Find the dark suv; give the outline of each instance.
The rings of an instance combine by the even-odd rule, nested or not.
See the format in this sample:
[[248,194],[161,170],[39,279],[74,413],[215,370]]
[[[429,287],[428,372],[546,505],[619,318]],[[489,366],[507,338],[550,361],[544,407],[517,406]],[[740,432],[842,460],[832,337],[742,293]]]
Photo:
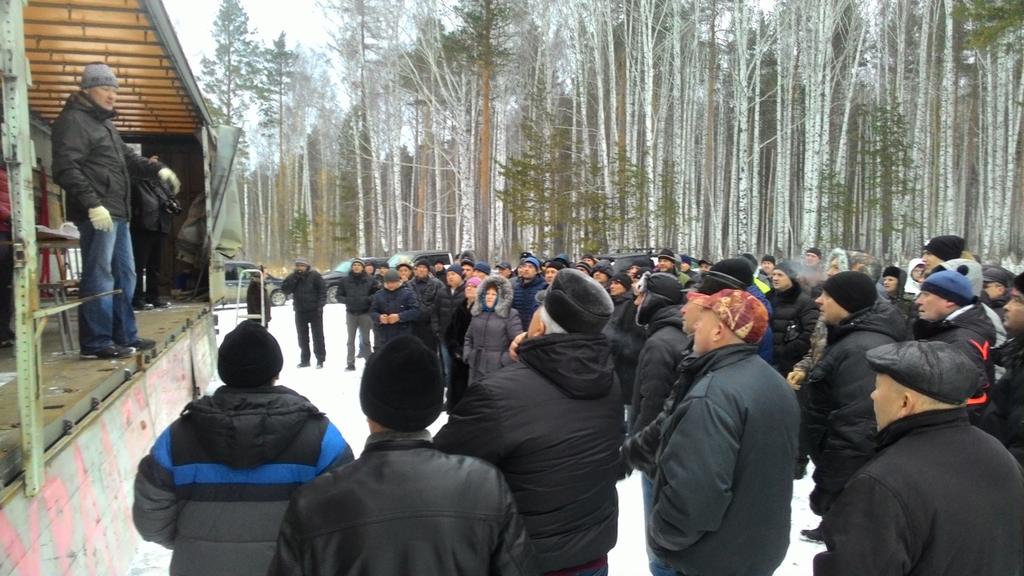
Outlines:
[[[328,303],[338,303],[337,292],[342,279],[349,274],[351,267],[352,259],[347,259],[338,264],[333,270],[321,274],[326,286]],[[362,259],[365,263],[374,265],[375,270],[387,263],[387,259],[380,257],[363,257]]]
[[432,271],[435,262],[439,260],[443,261],[446,267],[453,263],[452,255],[448,252],[440,251],[407,251],[396,253],[388,259],[388,265],[391,269],[395,269],[397,265],[406,262],[413,265],[419,258],[426,258]]

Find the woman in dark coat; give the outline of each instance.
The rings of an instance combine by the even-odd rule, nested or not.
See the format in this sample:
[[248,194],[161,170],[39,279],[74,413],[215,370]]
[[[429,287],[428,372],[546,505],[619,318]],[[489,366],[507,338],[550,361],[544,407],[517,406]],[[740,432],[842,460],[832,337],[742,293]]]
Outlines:
[[490,276],[482,281],[471,309],[473,318],[465,337],[464,346],[464,357],[470,369],[469,386],[478,381],[489,373],[513,362],[509,354],[509,347],[513,339],[522,332],[522,325],[518,312],[512,308],[513,298],[513,290],[510,282],[501,276]]

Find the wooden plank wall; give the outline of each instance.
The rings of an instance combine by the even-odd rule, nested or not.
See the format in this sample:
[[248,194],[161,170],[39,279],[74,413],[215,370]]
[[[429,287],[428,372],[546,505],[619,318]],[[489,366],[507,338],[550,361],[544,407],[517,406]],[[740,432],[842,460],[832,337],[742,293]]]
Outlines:
[[213,315],[206,315],[144,372],[137,374],[103,411],[91,416],[77,436],[47,463],[45,483],[39,496],[28,500],[20,490],[0,510],[0,576],[124,575],[132,561],[139,539],[131,518],[132,488],[139,460],[148,452],[158,434],[175,419],[192,396],[195,385],[205,390],[208,381],[195,381],[196,374],[207,378],[212,373],[210,343],[213,336]]

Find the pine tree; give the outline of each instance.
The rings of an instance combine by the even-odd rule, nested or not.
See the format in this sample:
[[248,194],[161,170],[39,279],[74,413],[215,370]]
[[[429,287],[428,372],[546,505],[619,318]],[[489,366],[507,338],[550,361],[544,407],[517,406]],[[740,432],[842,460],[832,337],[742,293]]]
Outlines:
[[215,123],[236,126],[241,126],[259,79],[260,46],[255,37],[255,32],[249,26],[248,15],[239,0],[221,0],[217,16],[212,31],[216,46],[213,57],[203,57],[201,61],[201,80],[205,93],[208,97],[208,104]]

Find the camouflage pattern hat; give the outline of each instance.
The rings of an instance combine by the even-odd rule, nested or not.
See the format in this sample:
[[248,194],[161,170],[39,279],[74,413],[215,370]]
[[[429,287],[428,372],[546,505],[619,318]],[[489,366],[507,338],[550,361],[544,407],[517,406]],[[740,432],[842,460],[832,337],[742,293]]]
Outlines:
[[769,319],[767,309],[758,299],[745,291],[730,289],[725,289],[710,295],[693,292],[686,294],[689,302],[707,309],[715,313],[723,324],[739,338],[750,344],[756,344],[761,340],[767,329]]

